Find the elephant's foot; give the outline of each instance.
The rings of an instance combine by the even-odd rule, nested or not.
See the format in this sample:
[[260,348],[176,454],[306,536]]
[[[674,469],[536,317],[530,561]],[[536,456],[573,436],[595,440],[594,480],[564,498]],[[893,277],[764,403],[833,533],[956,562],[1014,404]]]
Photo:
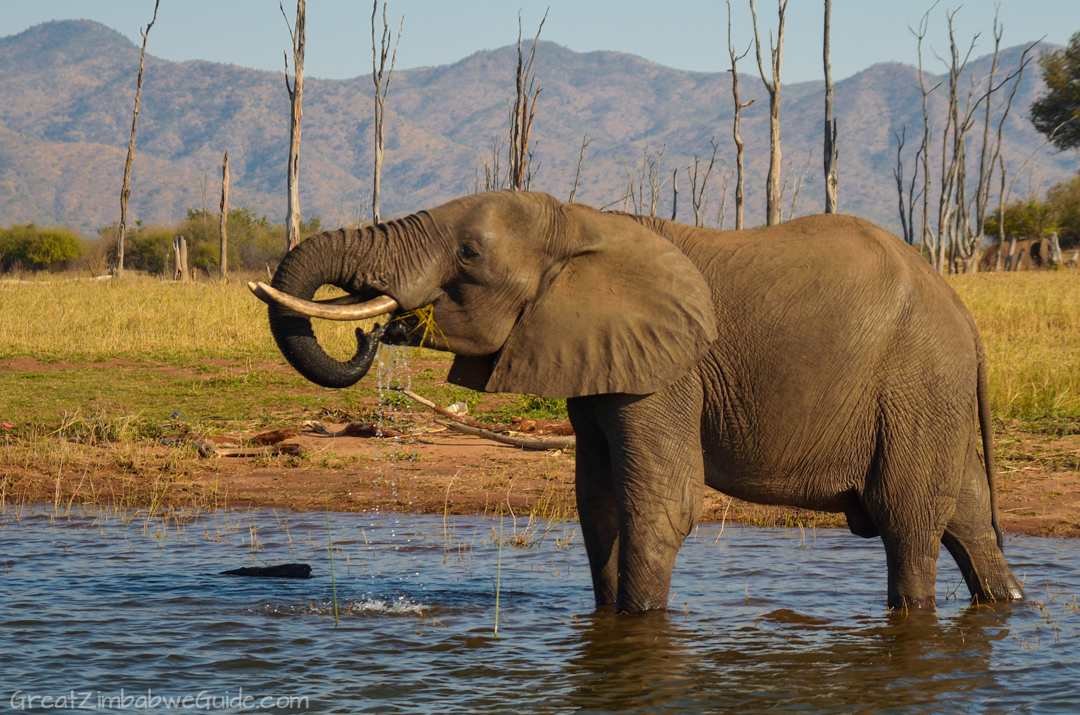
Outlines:
[[936,602],[933,595],[919,597],[904,595],[889,595],[887,606],[892,611],[898,611],[902,612],[920,610],[928,610],[936,608]]
[[996,536],[989,527],[980,534],[963,538],[967,534],[947,531],[942,541],[960,568],[971,595],[972,603],[986,603],[1025,599],[1022,587],[1010,570],[996,541]]
[[940,552],[940,535],[913,532],[902,535],[884,533],[882,539],[885,547],[888,570],[888,593],[887,604],[890,609],[903,611],[935,609],[935,596],[937,559]]

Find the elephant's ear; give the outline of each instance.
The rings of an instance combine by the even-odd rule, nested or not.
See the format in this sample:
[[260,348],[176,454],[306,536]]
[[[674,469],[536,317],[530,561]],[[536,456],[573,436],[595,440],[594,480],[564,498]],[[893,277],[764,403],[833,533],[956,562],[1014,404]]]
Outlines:
[[629,218],[599,212],[587,207],[572,205],[564,207],[573,248],[572,256],[535,302],[529,305],[495,359],[486,391],[525,393],[545,397],[568,397],[607,393],[647,394],[658,391],[690,371],[717,337],[714,309],[708,284],[692,262],[673,244]]

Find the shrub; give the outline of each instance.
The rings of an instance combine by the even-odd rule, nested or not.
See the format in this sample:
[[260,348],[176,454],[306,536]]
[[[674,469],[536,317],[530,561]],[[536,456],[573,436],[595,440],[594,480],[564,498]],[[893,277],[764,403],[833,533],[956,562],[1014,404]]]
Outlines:
[[0,230],[0,260],[5,271],[17,266],[33,270],[51,270],[62,269],[70,262],[80,257],[84,251],[84,241],[80,236],[65,228],[39,228],[32,223],[25,226],[16,225],[6,230]]
[[[1042,202],[1036,198],[1018,199],[1005,207],[1005,234],[1035,238],[1048,236],[1053,230],[1058,232],[1062,248],[1072,248],[1080,244],[1080,174],[1067,180],[1057,183],[1048,190],[1046,200]],[[998,211],[994,210],[986,219],[985,232],[992,237],[997,236],[999,230]]]

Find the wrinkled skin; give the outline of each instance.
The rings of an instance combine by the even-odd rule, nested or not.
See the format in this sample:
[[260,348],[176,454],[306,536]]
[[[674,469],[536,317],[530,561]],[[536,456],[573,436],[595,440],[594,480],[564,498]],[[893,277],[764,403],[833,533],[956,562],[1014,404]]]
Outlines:
[[[937,558],[942,542],[956,559],[974,599],[1022,599],[1022,590],[1003,559],[993,503],[993,463],[984,470],[976,446],[992,455],[983,353],[974,322],[955,294],[918,254],[894,236],[860,219],[838,215],[802,218],[771,228],[732,232],[695,229],[661,219],[602,212],[540,194],[500,192],[476,195],[370,229],[322,234],[305,241],[281,263],[273,287],[309,300],[321,284],[334,284],[364,299],[387,293],[401,305],[382,335],[358,335],[359,353],[350,364],[333,361],[316,344],[307,319],[271,305],[271,328],[288,361],[318,384],[341,386],[358,381],[370,365],[374,341],[428,346],[456,353],[448,380],[475,389],[564,397],[578,438],[576,476],[579,512],[597,603],[632,612],[666,608],[672,568],[680,545],[696,523],[705,485],[747,501],[845,513],[853,534],[881,538],[887,554],[889,606],[907,608],[933,606]],[[424,340],[415,320],[401,315],[430,304],[441,335]]]

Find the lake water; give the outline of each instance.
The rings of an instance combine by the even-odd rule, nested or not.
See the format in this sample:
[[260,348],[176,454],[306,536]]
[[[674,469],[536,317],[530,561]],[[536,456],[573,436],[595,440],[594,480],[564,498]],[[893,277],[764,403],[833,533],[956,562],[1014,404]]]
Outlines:
[[[326,514],[255,510],[149,517],[144,513],[6,507],[0,522],[0,709],[80,712],[90,708],[126,712],[274,711],[416,713],[528,712],[1075,713],[1080,705],[1080,541],[1009,537],[1006,552],[1031,601],[972,609],[954,564],[941,559],[937,614],[891,615],[885,611],[886,573],[881,544],[838,532],[702,526],[681,549],[668,613],[621,617],[594,611],[584,549],[575,524],[374,513],[329,515],[340,618],[335,626]],[[313,565],[310,580],[251,579],[217,575],[228,568],[300,561]],[[499,629],[494,632],[497,583]]]

